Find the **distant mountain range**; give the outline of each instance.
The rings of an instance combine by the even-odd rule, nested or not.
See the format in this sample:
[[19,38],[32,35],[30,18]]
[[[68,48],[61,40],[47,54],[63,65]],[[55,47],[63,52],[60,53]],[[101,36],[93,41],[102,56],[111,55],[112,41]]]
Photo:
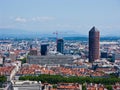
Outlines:
[[[0,29],[0,39],[2,37],[6,38],[4,37],[20,37],[18,38],[25,37],[56,37],[55,33],[54,35],[53,32],[49,32],[43,33],[39,31],[32,31],[17,29],[6,29],[2,28],[4,29]],[[64,36],[69,37],[73,36],[71,37],[78,36],[82,36],[82,37],[86,35],[82,35],[75,33],[71,32],[67,33],[65,32],[61,32],[61,34],[60,32],[58,36],[60,37],[64,37]]]
[[25,30],[15,29],[10,29],[4,28],[6,29],[2,28],[2,30],[0,27],[0,34],[18,34],[27,33],[29,32]]
[[[52,33],[41,33],[40,31],[36,32],[26,30],[16,29],[12,29],[0,28],[0,38],[34,38],[38,37],[36,38],[47,37],[56,37],[56,35],[51,32]],[[57,36],[59,37],[63,37],[61,38],[65,37],[65,39],[72,39],[70,40],[74,39],[78,39],[78,40],[82,38],[83,39],[84,37],[84,40],[87,40],[88,35],[82,35],[78,33],[70,32],[68,33],[64,32],[62,33],[61,33]],[[120,39],[120,36],[113,36],[107,35],[109,36],[100,36],[105,38],[108,39],[114,39],[112,38]]]

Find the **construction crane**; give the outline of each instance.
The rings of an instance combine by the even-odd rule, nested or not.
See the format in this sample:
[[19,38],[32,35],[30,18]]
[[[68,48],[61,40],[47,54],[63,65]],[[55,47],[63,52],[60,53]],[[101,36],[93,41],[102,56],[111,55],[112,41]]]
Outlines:
[[52,33],[56,35],[56,42],[58,38],[58,34],[60,38],[61,35],[59,34],[65,34],[66,36],[67,32],[60,32],[56,31]]
[[58,38],[58,31],[52,33],[56,35],[56,42]]

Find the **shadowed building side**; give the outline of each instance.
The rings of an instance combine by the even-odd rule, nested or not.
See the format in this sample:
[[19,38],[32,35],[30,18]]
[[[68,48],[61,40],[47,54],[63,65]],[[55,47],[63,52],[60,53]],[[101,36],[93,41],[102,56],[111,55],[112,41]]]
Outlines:
[[100,32],[94,27],[89,31],[89,62],[92,62],[100,58],[100,54],[99,49],[100,45],[99,47],[100,36]]
[[47,48],[48,44],[41,44],[41,55],[47,55],[47,50],[48,52]]
[[57,51],[63,54],[64,52],[64,40],[62,39],[58,39],[57,42]]

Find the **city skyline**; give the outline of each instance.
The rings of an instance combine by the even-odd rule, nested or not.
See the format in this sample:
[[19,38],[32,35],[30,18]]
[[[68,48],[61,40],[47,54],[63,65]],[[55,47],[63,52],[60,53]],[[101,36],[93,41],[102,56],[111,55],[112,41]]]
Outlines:
[[18,1],[13,0],[11,1],[0,1],[0,30],[3,29],[11,29],[22,30],[39,32],[44,33],[51,33],[56,31],[66,33],[66,32],[69,33],[77,34],[79,33],[84,35],[88,35],[88,34],[89,29],[93,26],[95,26],[100,30],[102,36],[103,35],[114,35],[119,36],[120,26],[120,13],[119,9],[120,7],[119,3],[120,1],[118,0],[108,0],[104,1],[104,0],[97,1],[93,0],[89,1],[85,0],[75,0],[77,1],[69,0],[59,0],[61,1],[51,0],[52,1],[46,0],[45,1],[39,0],[34,1],[32,0],[31,1],[25,0],[26,1],[22,0]]

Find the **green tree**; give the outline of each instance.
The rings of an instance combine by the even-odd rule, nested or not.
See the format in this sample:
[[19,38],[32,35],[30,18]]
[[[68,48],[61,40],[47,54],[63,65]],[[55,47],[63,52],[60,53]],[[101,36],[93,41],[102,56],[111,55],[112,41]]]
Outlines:
[[42,74],[44,75],[34,76],[31,75],[27,76],[22,76],[18,79],[23,80],[31,80],[36,81],[47,82],[53,84],[62,83],[60,82],[71,83],[78,83],[82,84],[86,82],[87,83],[95,83],[99,84],[99,83],[107,85],[111,85],[117,83],[115,82],[120,82],[120,78],[111,77],[113,78],[109,77],[111,78],[104,78],[100,77],[102,78],[98,77],[100,78],[85,77],[79,77],[75,76],[71,77],[66,77],[59,75],[50,75]]
[[22,59],[20,59],[21,62],[23,63],[21,64],[26,63],[27,58],[26,57]]
[[0,87],[2,87],[2,84],[7,81],[7,78],[4,76],[0,76]]
[[105,87],[109,90],[113,90],[111,85],[106,85]]
[[0,76],[0,82],[2,82],[2,83],[7,81],[7,78],[4,76]]

